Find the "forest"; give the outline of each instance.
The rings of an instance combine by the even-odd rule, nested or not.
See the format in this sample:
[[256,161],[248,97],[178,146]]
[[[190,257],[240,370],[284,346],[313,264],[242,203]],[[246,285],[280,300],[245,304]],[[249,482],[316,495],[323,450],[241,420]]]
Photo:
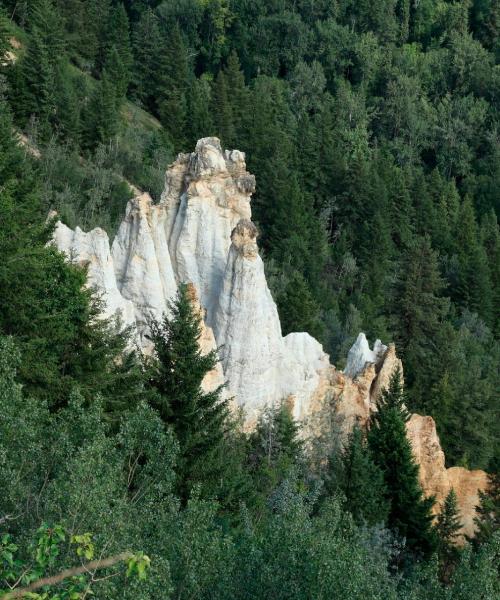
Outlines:
[[[0,598],[142,600],[171,599],[305,598],[465,600],[500,598],[500,422],[499,407],[500,371],[500,2],[493,0],[0,0],[0,525]],[[264,411],[253,433],[246,433],[219,389],[206,394],[200,384],[219,357],[199,353],[200,320],[182,286],[168,316],[150,326],[155,355],[145,358],[113,320],[97,319],[102,300],[85,286],[86,272],[72,265],[49,243],[55,224],[46,217],[54,209],[70,227],[104,227],[112,238],[135,186],[159,201],[167,165],[205,136],[218,136],[224,148],[242,150],[258,184],[251,207],[269,282],[284,332],[306,331],[318,339],[339,369],[358,333],[395,342],[405,373],[396,373],[381,398],[368,432],[355,429],[344,447],[328,443],[316,457],[285,405]],[[460,517],[453,492],[433,520],[433,498],[424,498],[405,430],[410,411],[433,416],[448,464],[488,471],[490,484],[477,509],[475,537],[457,545]],[[88,566],[53,583],[36,584],[77,565]],[[112,564],[94,569],[89,564],[107,558]]]

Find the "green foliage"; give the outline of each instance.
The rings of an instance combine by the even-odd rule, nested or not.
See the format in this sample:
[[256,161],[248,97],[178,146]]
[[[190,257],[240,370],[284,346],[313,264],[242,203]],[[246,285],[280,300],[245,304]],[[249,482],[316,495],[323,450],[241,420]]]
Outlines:
[[[142,553],[122,555],[106,559],[100,559],[94,563],[84,564],[56,573],[61,568],[60,559],[62,545],[66,542],[67,534],[61,525],[49,526],[44,522],[36,533],[36,541],[30,546],[31,560],[25,562],[16,556],[19,549],[8,534],[3,535],[0,541],[0,580],[8,586],[1,593],[3,598],[20,597],[41,600],[78,600],[92,593],[91,589],[95,579],[95,572],[99,569],[101,560],[115,565],[126,560],[127,566],[126,577],[135,576],[140,580],[146,579],[150,563],[150,558]],[[90,562],[94,557],[94,547],[90,533],[71,536],[70,543],[74,548],[77,557]],[[44,585],[42,580],[50,573],[53,581]],[[112,576],[120,575],[116,571]],[[38,589],[42,589],[42,593],[37,593]]]
[[477,528],[474,540],[477,544],[483,544],[491,540],[500,528],[500,478],[498,471],[491,473],[488,477],[488,488],[480,493],[480,503],[476,510],[477,514],[474,521]]
[[174,145],[179,148],[183,148],[187,123],[187,92],[189,84],[189,72],[187,50],[180,29],[176,26],[166,41],[162,44],[156,67],[156,101],[157,113],[163,126],[168,133]]
[[[394,382],[382,401],[365,444],[357,431],[343,454],[332,454],[330,464],[312,473],[295,423],[284,406],[263,416],[252,436],[241,433],[237,422],[229,422],[218,391],[203,394],[200,384],[217,357],[198,355],[196,319],[187,305],[153,328],[159,359],[146,371],[113,324],[96,320],[100,302],[82,288],[86,273],[71,267],[47,243],[52,232],[45,216],[54,207],[70,226],[104,226],[112,236],[131,193],[127,180],[159,199],[164,183],[164,168],[179,151],[191,150],[199,137],[219,134],[225,147],[241,147],[258,182],[252,208],[284,332],[304,330],[321,339],[339,367],[360,328],[370,336],[395,340],[404,364],[408,408],[434,415],[448,463],[493,470],[491,459],[497,454],[500,268],[498,216],[500,175],[498,3],[494,1],[302,0],[273,2],[238,0],[117,0],[3,0],[0,21],[0,56],[11,46],[17,61],[1,63],[0,94],[8,100],[0,105],[0,485],[0,525],[8,536],[1,550],[32,566],[29,545],[41,535],[51,553],[47,532],[36,534],[42,523],[58,523],[67,534],[54,561],[63,568],[90,555],[92,544],[113,554],[126,547],[144,549],[127,566],[139,578],[109,577],[92,584],[95,595],[106,599],[314,597],[442,599],[498,596],[496,474],[478,509],[478,543],[456,555],[450,542],[455,526],[452,497],[439,519],[441,560],[408,567],[396,582],[390,573],[409,556],[375,524],[385,519],[417,555],[429,555],[434,545],[428,502],[422,499],[404,431],[401,391]],[[28,158],[12,136],[12,127],[21,129],[40,158]],[[310,478],[326,478],[320,507]],[[150,578],[141,580],[151,556]]]
[[370,526],[385,523],[389,510],[389,504],[386,498],[387,492],[383,473],[371,457],[370,452],[365,442],[363,432],[357,426],[350,435],[342,456],[342,467],[340,481],[340,487],[344,494],[346,500],[345,507],[351,513],[356,523],[361,525],[366,524]]
[[435,524],[435,528],[438,538],[438,554],[440,561],[440,571],[441,577],[444,581],[449,582],[451,572],[457,561],[459,556],[459,550],[457,546],[459,532],[462,527],[462,524],[459,519],[459,515],[456,492],[452,488],[446,497],[439,513]]
[[431,509],[434,503],[434,498],[424,498],[418,479],[418,466],[413,457],[409,441],[406,436],[405,424],[409,417],[404,401],[401,377],[399,369],[391,378],[389,386],[382,394],[377,404],[378,411],[373,414],[368,439],[369,446],[374,462],[382,471],[386,487],[386,497],[389,504],[388,525],[398,536],[405,539],[410,551],[429,557],[435,549],[435,538],[431,526],[432,518]]
[[202,391],[202,382],[206,374],[215,368],[218,361],[216,350],[203,355],[198,344],[201,333],[201,318],[193,304],[188,286],[180,285],[176,300],[169,306],[170,316],[165,314],[162,322],[151,322],[151,340],[155,347],[154,359],[150,371],[150,385],[156,393],[153,403],[165,423],[172,426],[180,445],[180,455],[178,461],[178,490],[181,497],[186,501],[194,484],[200,484],[206,495],[217,493],[217,488],[223,475],[223,466],[218,458],[224,447],[224,438],[228,424],[228,401],[221,397],[222,387],[209,392]]
[[264,504],[274,489],[293,474],[297,474],[304,466],[305,455],[303,442],[299,437],[299,426],[294,420],[289,407],[286,403],[282,403],[279,407],[266,409],[261,415],[255,429],[249,437],[248,450],[248,465],[252,479],[253,502],[258,510],[263,510]]

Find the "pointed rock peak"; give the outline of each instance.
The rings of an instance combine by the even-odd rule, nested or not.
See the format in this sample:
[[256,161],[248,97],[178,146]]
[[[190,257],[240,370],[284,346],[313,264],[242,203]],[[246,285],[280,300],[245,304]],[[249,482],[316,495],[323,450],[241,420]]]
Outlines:
[[347,359],[346,366],[344,370],[344,374],[353,379],[363,372],[367,364],[373,364],[378,365],[383,358],[388,348],[380,340],[376,340],[372,351],[370,348],[365,334],[362,331],[358,336],[355,342],[349,351]]
[[197,178],[227,172],[227,168],[226,161],[224,157],[220,141],[217,137],[208,137],[199,139],[196,145],[195,152],[190,155],[189,162],[189,173],[193,178]]
[[231,233],[231,240],[233,246],[242,257],[249,259],[255,259],[258,255],[258,249],[256,240],[258,233],[257,228],[251,220],[247,219],[241,219]]

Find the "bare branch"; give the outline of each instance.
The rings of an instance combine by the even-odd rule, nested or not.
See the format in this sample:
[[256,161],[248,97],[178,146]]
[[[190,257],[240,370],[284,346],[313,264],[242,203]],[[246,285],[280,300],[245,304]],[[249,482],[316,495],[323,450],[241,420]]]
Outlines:
[[68,578],[73,577],[91,571],[95,571],[112,566],[120,562],[126,561],[134,555],[129,552],[125,552],[118,555],[104,559],[100,559],[92,561],[78,567],[69,568],[62,571],[56,575],[40,579],[26,587],[16,589],[1,596],[1,600],[10,600],[16,598],[21,598],[26,594],[34,591],[46,586],[55,585]]

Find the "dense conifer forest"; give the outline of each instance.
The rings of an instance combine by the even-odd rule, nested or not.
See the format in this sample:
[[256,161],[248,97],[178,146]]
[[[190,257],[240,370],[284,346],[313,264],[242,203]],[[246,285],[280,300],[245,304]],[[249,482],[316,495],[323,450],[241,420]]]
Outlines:
[[[489,0],[0,0],[0,596],[57,600],[85,598],[113,599],[437,599],[499,599],[500,325],[500,2]],[[46,217],[54,209],[70,227],[104,227],[112,237],[136,186],[159,201],[167,165],[205,136],[219,136],[224,147],[243,150],[258,186],[251,205],[270,287],[279,309],[283,332],[306,331],[317,338],[340,369],[358,333],[395,342],[405,374],[395,373],[367,433],[355,428],[345,448],[329,445],[328,455],[316,461],[285,405],[263,413],[254,431],[247,434],[219,390],[203,393],[200,382],[218,361],[216,354],[200,355],[197,344],[201,323],[182,285],[168,315],[150,327],[155,355],[145,359],[112,320],[96,319],[102,300],[85,287],[85,271],[69,264],[49,242],[55,224]],[[477,536],[460,547],[455,544],[461,518],[452,492],[437,519],[432,519],[432,499],[424,498],[405,431],[409,411],[434,416],[448,464],[487,470],[491,482],[477,511]],[[116,562],[102,569],[88,569],[29,592],[28,587],[79,563],[105,557]]]

